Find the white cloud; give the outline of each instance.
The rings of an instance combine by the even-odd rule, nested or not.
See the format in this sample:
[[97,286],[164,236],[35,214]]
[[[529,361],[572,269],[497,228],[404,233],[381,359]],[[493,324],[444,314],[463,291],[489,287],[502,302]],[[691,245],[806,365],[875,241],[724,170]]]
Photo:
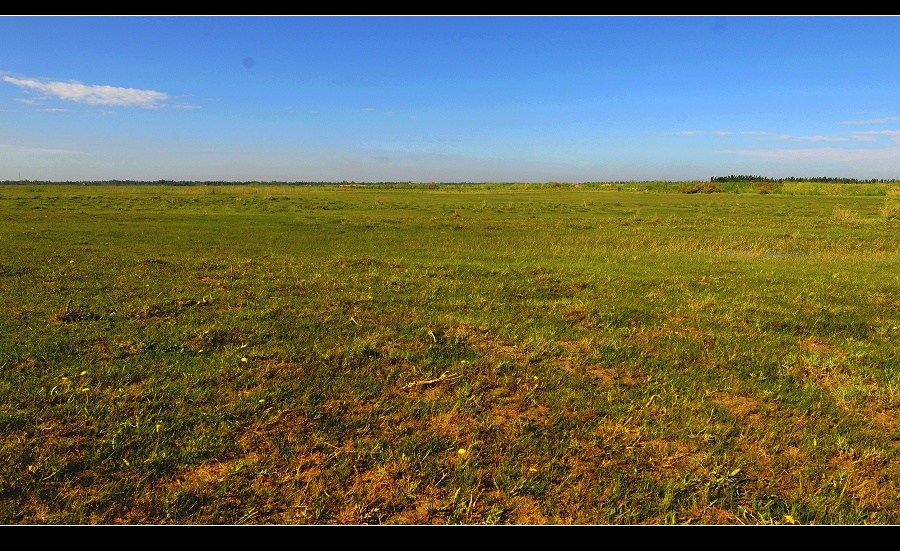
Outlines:
[[84,153],[76,151],[59,149],[37,148],[15,146],[7,144],[0,144],[0,154],[4,153],[14,155],[44,155],[57,156],[62,155],[66,156],[73,155],[80,155]]
[[[105,85],[87,85],[74,81],[67,82],[42,80],[31,78],[16,78],[4,75],[3,81],[15,85],[28,92],[35,92],[41,95],[41,99],[51,97],[90,105],[103,106],[119,106],[149,108],[156,108],[169,99],[168,95],[162,92],[129,88],[116,87]],[[32,104],[34,100],[22,100]]]
[[710,135],[718,136],[722,137],[734,135],[764,135],[768,134],[767,132],[755,131],[738,131],[716,130],[689,130],[685,131],[662,133],[662,135],[685,136]]
[[775,137],[778,139],[796,141],[846,141],[849,139],[845,137],[824,136],[820,135],[806,136],[801,136],[784,135]]
[[843,121],[838,124],[851,125],[878,124],[900,120],[900,117],[896,116],[892,116],[888,117],[879,118],[871,119],[861,120]]
[[854,134],[875,135],[883,135],[896,136],[900,136],[900,130],[873,130],[871,131],[862,131],[854,132]]
[[853,133],[859,140],[874,141],[874,137],[872,136],[879,135],[890,136],[893,142],[900,143],[900,130],[881,130],[877,131],[862,131]]

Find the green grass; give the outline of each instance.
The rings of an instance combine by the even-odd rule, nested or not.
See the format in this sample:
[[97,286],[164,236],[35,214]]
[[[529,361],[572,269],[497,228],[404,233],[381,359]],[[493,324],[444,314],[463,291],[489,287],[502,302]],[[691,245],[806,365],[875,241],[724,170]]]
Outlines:
[[900,357],[900,227],[895,189],[873,184],[763,187],[718,185],[721,191],[687,193],[684,183],[632,184],[297,186],[4,186],[0,195],[0,524],[485,524],[782,524],[894,524],[900,522]]

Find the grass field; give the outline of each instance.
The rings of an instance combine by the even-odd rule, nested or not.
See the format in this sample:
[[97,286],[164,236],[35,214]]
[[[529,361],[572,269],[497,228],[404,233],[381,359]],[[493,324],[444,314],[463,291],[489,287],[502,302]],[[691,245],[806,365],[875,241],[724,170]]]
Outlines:
[[886,185],[786,185],[778,189],[722,187],[723,193],[682,193],[684,186],[640,184],[553,185],[389,186],[0,186],[0,524],[721,524],[896,524],[900,513],[900,187]]

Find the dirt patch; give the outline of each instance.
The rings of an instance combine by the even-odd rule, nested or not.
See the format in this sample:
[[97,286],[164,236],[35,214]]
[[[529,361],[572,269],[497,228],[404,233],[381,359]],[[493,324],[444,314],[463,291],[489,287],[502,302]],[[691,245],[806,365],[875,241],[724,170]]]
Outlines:
[[620,369],[609,367],[601,367],[588,368],[587,373],[603,383],[611,386],[617,383],[626,386],[632,386],[638,384],[642,381],[641,377],[633,373]]
[[843,351],[830,344],[820,340],[814,339],[804,339],[800,341],[800,345],[803,349],[820,354],[836,354],[841,357],[845,356]]
[[514,517],[510,520],[515,524],[526,525],[534,525],[547,524],[550,520],[540,511],[540,503],[536,500],[528,496],[518,496],[515,502],[516,504],[511,516]]
[[473,416],[466,414],[461,414],[455,411],[435,414],[428,421],[429,428],[441,435],[455,440],[475,432],[477,428],[477,421]]
[[759,413],[760,404],[757,399],[745,396],[736,396],[726,394],[716,396],[712,401],[728,410],[731,414],[737,418],[753,422],[757,424],[761,421]]
[[692,461],[693,455],[685,444],[681,442],[663,439],[654,439],[644,442],[642,445],[649,455],[648,459],[651,465],[657,468],[668,470],[673,469],[682,470],[689,466]]

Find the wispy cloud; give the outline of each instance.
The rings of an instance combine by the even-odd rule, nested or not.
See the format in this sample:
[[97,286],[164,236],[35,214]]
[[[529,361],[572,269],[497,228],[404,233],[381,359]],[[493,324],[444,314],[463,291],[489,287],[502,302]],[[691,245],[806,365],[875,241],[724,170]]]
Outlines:
[[27,155],[60,156],[81,155],[84,153],[76,151],[60,149],[38,148],[16,146],[7,144],[0,144],[0,154]]
[[710,135],[724,137],[734,135],[765,135],[769,132],[757,131],[738,131],[716,130],[687,130],[684,131],[661,133],[661,135],[679,136],[687,136]]
[[371,108],[360,108],[360,112],[367,113],[378,113],[382,115],[388,116],[392,116],[396,115],[396,111],[386,111],[381,109]]
[[[86,85],[76,81],[55,81],[32,78],[17,78],[5,75],[2,80],[16,86],[29,93],[37,94],[37,100],[53,98],[96,106],[113,106],[136,107],[151,109],[159,107],[170,98],[166,93],[152,90],[145,90],[104,85]],[[28,103],[35,103],[35,99],[27,98],[21,101]]]
[[877,124],[881,124],[896,121],[900,121],[900,116],[890,116],[888,117],[876,118],[872,119],[856,120],[845,121],[838,123],[845,125],[854,125]]
[[780,135],[782,136],[776,136],[776,139],[795,141],[813,141],[817,142],[824,141],[847,141],[850,139],[845,137],[829,136],[818,135],[806,136]]
[[875,140],[874,136],[881,135],[891,137],[892,141],[900,143],[900,130],[879,130],[877,131],[861,131],[853,133],[858,140],[865,141],[873,141]]
[[837,162],[860,161],[891,160],[900,160],[900,148],[874,149],[817,148],[808,149],[758,149],[728,150],[723,152],[735,155],[787,162]]

